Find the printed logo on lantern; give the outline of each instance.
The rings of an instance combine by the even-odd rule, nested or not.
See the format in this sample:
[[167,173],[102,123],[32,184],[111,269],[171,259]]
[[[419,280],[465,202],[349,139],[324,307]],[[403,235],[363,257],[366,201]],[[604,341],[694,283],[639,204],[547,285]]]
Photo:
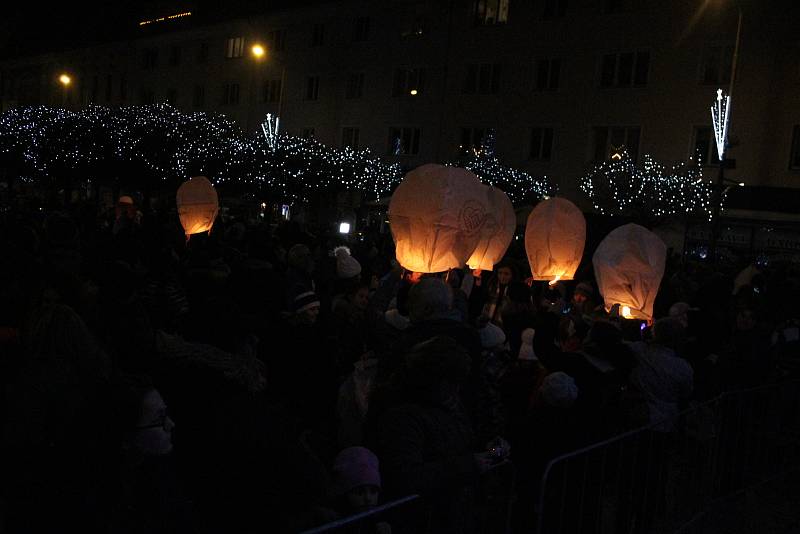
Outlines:
[[461,211],[460,216],[461,228],[467,235],[471,235],[481,230],[486,220],[486,215],[484,207],[480,203],[473,201],[467,201]]

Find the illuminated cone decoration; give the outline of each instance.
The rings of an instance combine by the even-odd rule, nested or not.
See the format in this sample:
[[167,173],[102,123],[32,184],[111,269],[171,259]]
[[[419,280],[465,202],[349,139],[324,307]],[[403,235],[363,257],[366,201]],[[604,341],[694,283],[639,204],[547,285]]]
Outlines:
[[485,186],[487,191],[489,208],[478,244],[467,261],[467,265],[472,269],[491,270],[504,256],[512,240],[516,226],[516,215],[511,202],[506,194],[501,190],[494,187]]
[[596,280],[600,292],[603,296],[606,310],[610,311],[613,306],[619,304],[622,317],[649,320],[653,319],[653,306],[665,269],[667,247],[660,238],[643,227],[635,224],[628,224],[613,230],[599,245],[593,257],[593,262]]
[[525,235],[525,245],[530,267],[534,280],[572,280],[583,256],[586,233],[586,223],[582,212],[570,201],[560,198],[550,198],[540,202],[528,217]]
[[465,169],[432,164],[426,164],[407,174],[392,196],[388,213],[396,249],[396,257],[399,264],[407,270],[423,273],[436,273],[463,266],[477,246],[488,212],[488,196],[485,188],[475,175]]
[[187,238],[191,235],[204,232],[210,232],[218,212],[219,204],[216,190],[206,177],[201,176],[190,179],[179,187],[176,199],[178,214]]

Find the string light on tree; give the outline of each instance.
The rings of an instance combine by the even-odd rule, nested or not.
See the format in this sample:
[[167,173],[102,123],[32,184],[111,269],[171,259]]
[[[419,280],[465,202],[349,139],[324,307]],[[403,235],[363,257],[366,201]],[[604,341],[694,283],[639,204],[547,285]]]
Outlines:
[[633,216],[643,220],[690,214],[702,214],[711,219],[712,213],[712,198],[713,188],[709,183],[703,182],[702,168],[691,160],[689,164],[683,163],[667,166],[657,162],[649,155],[644,155],[642,164],[638,166],[624,149],[620,158],[598,164],[581,178],[580,188],[590,199],[595,209],[604,214]]

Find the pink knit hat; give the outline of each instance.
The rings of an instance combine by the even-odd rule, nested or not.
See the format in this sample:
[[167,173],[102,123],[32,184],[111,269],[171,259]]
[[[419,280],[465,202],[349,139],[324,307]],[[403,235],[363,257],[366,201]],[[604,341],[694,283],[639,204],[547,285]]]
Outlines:
[[334,491],[336,495],[342,495],[355,488],[366,485],[381,487],[378,459],[374,453],[367,448],[355,446],[344,449],[336,457],[333,468],[334,478]]

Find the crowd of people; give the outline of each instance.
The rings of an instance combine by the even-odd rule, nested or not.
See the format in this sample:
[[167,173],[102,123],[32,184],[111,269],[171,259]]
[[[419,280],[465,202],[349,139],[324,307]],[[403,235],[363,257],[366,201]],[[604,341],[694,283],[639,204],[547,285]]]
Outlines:
[[487,517],[484,495],[502,485],[503,473],[513,464],[519,494],[532,499],[546,463],[554,457],[632,428],[651,425],[654,432],[671,433],[680,410],[725,391],[779,380],[793,369],[782,364],[798,353],[800,274],[793,265],[752,266],[730,274],[671,255],[657,300],[653,323],[627,320],[607,311],[594,283],[589,251],[573,281],[533,282],[519,240],[492,271],[455,270],[433,276],[407,272],[395,262],[391,235],[369,231],[349,239],[289,222],[277,225],[220,216],[210,233],[184,237],[174,210],[137,209],[127,202],[102,213],[93,205],[74,205],[57,211],[7,209],[0,220],[0,361],[2,368],[0,529],[9,532],[295,532],[357,513],[406,495],[421,495],[420,505],[393,524],[378,518],[367,525],[370,532],[474,532]]

